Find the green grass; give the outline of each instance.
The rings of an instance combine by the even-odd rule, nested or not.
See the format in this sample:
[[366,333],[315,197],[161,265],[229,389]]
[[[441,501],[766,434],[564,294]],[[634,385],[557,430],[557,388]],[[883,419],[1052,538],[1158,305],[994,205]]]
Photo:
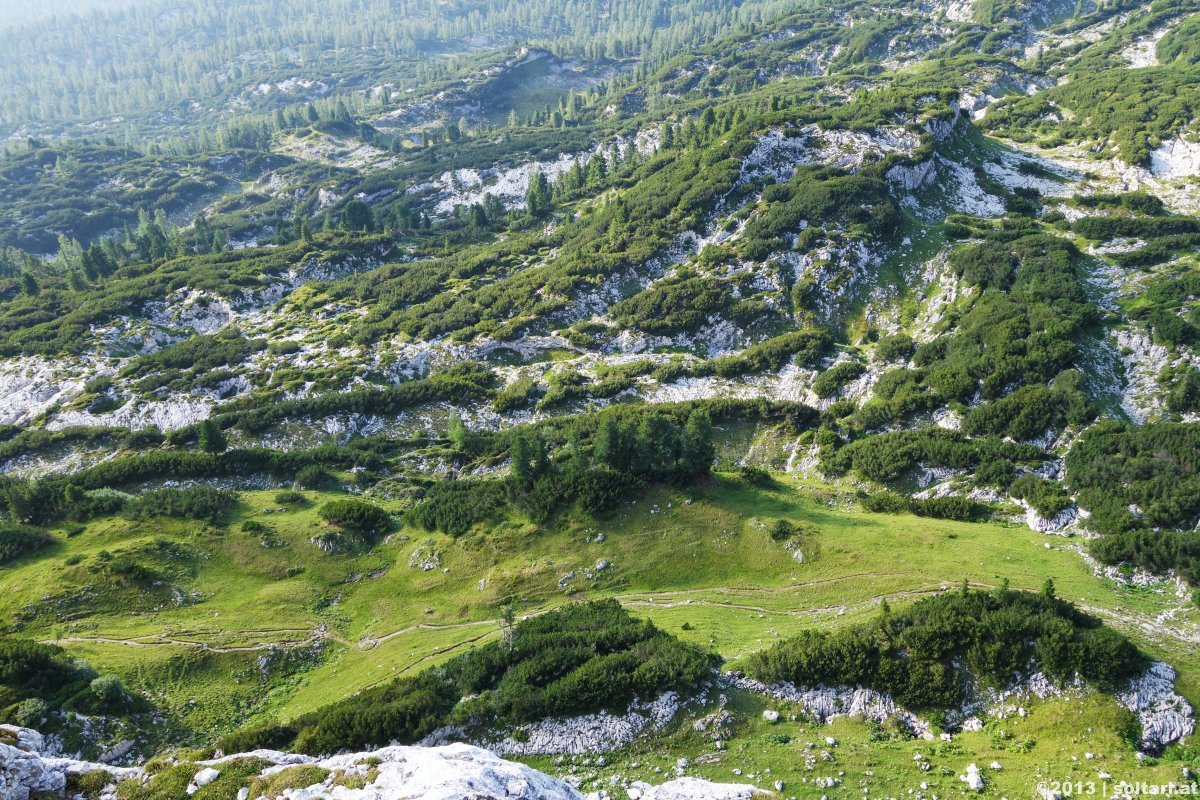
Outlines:
[[[1100,771],[1110,773],[1109,792],[1118,781],[1164,783],[1179,779],[1179,764],[1138,760],[1135,749],[1120,732],[1128,728],[1130,714],[1109,697],[1101,696],[1030,703],[1025,717],[990,721],[982,731],[956,734],[950,742],[921,740],[897,733],[892,725],[879,726],[845,718],[823,725],[797,719],[796,709],[744,693],[732,693],[728,707],[739,721],[719,750],[710,739],[691,728],[695,719],[717,707],[715,702],[681,720],[663,737],[645,740],[602,768],[583,758],[560,763],[555,756],[529,759],[534,766],[558,775],[572,774],[585,778],[584,791],[608,786],[611,775],[658,784],[675,771],[680,756],[689,760],[688,774],[723,782],[751,783],[770,790],[778,779],[784,783],[783,797],[881,797],[906,795],[909,789],[943,797],[963,797],[966,785],[958,778],[972,762],[981,768],[987,782],[987,797],[1035,797],[1035,785],[1041,780],[1093,781],[1098,795],[1103,791]],[[841,783],[833,788],[817,788],[816,779],[839,776]],[[769,708],[783,713],[779,723],[767,723],[760,714]],[[920,769],[917,753],[933,767],[928,772]],[[828,746],[825,737],[834,737],[836,746]],[[992,762],[1000,763],[1002,770],[990,769]]]
[[[83,606],[68,620],[43,614],[31,617],[21,633],[60,644],[140,689],[194,730],[215,734],[248,719],[289,719],[401,674],[411,674],[497,635],[500,609],[511,600],[520,614],[532,614],[574,600],[611,596],[672,633],[721,654],[732,668],[757,649],[805,628],[838,626],[874,614],[883,598],[894,606],[968,581],[989,588],[1008,578],[1014,588],[1037,589],[1052,577],[1059,595],[1093,612],[1180,671],[1180,692],[1200,704],[1200,653],[1155,620],[1176,608],[1167,628],[1193,632],[1200,617],[1172,593],[1132,591],[1095,577],[1073,548],[1083,542],[1038,534],[1018,525],[976,524],[853,511],[840,488],[784,481],[770,489],[750,487],[734,477],[718,476],[705,485],[684,489],[658,488],[596,520],[569,512],[541,528],[513,518],[459,539],[412,529],[399,530],[370,552],[330,555],[309,542],[323,528],[316,511],[326,496],[308,492],[313,504],[277,512],[272,492],[248,492],[224,528],[171,520],[100,519],[44,556],[24,559],[5,568],[0,614],[12,620],[46,596],[78,592],[88,579],[65,562],[78,555],[88,564],[102,549],[117,554],[164,536],[196,553],[194,574],[178,588],[202,598],[194,604],[130,613],[122,604]],[[767,525],[785,518],[800,530],[801,562],[767,534]],[[252,518],[269,526],[277,546],[262,547],[260,534],[241,531],[241,521]],[[440,566],[427,571],[411,565],[422,558],[437,551]],[[610,566],[587,577],[601,559]]]

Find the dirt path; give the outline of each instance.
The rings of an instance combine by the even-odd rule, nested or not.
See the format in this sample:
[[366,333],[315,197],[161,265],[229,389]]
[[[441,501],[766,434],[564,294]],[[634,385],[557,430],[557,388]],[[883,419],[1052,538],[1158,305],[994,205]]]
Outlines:
[[129,638],[73,636],[41,641],[45,644],[78,643],[107,644],[136,647],[172,646],[193,648],[214,653],[237,653],[265,651],[281,647],[291,649],[305,646],[329,639],[337,641],[344,641],[322,628],[314,629],[272,629],[245,631],[238,632],[239,636],[252,636],[256,634],[291,633],[308,633],[307,637],[301,640],[288,640],[241,645],[225,646],[215,645],[209,642],[182,638],[165,634],[148,634]]

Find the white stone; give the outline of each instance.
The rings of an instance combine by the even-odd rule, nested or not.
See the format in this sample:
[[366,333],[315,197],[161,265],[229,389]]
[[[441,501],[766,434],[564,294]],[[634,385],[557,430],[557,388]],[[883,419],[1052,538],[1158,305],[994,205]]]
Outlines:
[[193,783],[199,787],[207,786],[213,782],[219,777],[220,773],[217,769],[210,767],[206,767],[197,773],[193,778]]
[[966,783],[968,789],[972,791],[982,791],[984,787],[984,781],[976,764],[972,763],[966,767],[965,774],[959,776],[960,780]]
[[1194,730],[1194,712],[1189,703],[1174,690],[1175,670],[1168,664],[1156,661],[1140,676],[1131,681],[1129,689],[1119,695],[1118,700],[1136,714],[1142,726],[1142,748],[1156,751],[1167,745],[1192,734]]
[[745,784],[718,784],[692,777],[682,777],[655,787],[643,782],[635,782],[630,786],[629,797],[634,798],[633,791],[638,791],[637,800],[750,800],[756,796],[769,794],[753,786]]

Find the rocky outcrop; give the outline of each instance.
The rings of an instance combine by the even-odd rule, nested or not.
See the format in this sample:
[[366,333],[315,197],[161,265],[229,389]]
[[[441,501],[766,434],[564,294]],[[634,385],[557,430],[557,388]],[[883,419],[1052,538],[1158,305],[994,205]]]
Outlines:
[[139,770],[46,755],[42,755],[38,749],[45,742],[39,733],[28,729],[5,726],[0,731],[5,738],[16,741],[16,746],[0,743],[0,796],[6,800],[28,800],[33,797],[62,795],[65,790],[69,776],[76,776],[99,770],[107,772],[115,781],[138,774]]
[[1191,734],[1194,730],[1194,712],[1189,703],[1174,690],[1176,671],[1169,665],[1162,662],[1155,662],[1141,675],[1133,680],[1128,690],[1119,695],[1120,702],[1136,714],[1142,726],[1141,748],[1156,753],[1167,745]]
[[1062,534],[1072,527],[1078,518],[1078,510],[1073,506],[1069,507],[1050,517],[1044,517],[1034,508],[1021,498],[1015,502],[1025,510],[1025,522],[1031,530],[1044,533]]
[[1189,141],[1178,136],[1163,143],[1151,153],[1151,172],[1155,177],[1173,179],[1200,175],[1200,142]]
[[925,130],[937,141],[943,141],[952,136],[961,118],[960,106],[958,102],[952,102],[949,113],[936,115],[927,120],[924,126]]
[[583,755],[607,752],[628,744],[645,732],[659,730],[674,718],[681,704],[681,699],[675,692],[668,692],[649,702],[633,701],[627,713],[617,716],[606,711],[567,718],[547,718],[494,738],[484,736],[472,738],[468,732],[458,727],[439,729],[422,741],[422,745],[435,745],[465,738],[500,754],[525,756],[553,754]]
[[[425,800],[460,800],[467,797],[480,799],[503,798],[514,800],[583,800],[583,795],[568,784],[524,765],[504,760],[485,750],[461,743],[433,748],[395,746],[373,751],[339,755],[322,759],[258,750],[253,755],[273,763],[277,767],[265,769],[264,773],[278,772],[281,765],[312,764],[330,772],[323,782],[303,788],[303,794],[292,795],[307,800],[321,800],[336,797],[340,800],[366,800],[370,798],[392,798],[419,797]],[[355,789],[333,785],[347,776],[356,776],[364,781],[363,787]],[[221,761],[203,765],[218,769]]]
[[898,165],[890,168],[886,174],[888,181],[896,187],[905,191],[915,191],[934,181],[937,176],[936,162],[932,158],[912,165]]
[[840,717],[860,718],[880,722],[889,718],[895,718],[904,724],[915,734],[931,737],[929,724],[915,715],[899,706],[890,695],[861,687],[832,687],[818,686],[810,688],[797,687],[788,683],[768,685],[736,673],[728,673],[725,677],[730,685],[798,705],[819,722],[827,722]]
[[656,787],[639,781],[633,782],[626,791],[630,800],[749,800],[757,796],[765,796],[771,794],[752,785],[740,784],[716,784],[700,779],[689,777],[682,777]]
[[[256,759],[270,763],[256,776],[248,776],[238,798],[249,798],[249,783],[298,765],[313,765],[327,772],[319,783],[289,788],[287,796],[299,800],[399,800],[403,798],[443,800],[589,800],[597,795],[584,795],[568,783],[521,764],[502,759],[493,753],[467,744],[457,743],[438,747],[393,746],[323,758],[261,749],[199,762],[188,790],[189,795],[216,781],[230,762]],[[123,768],[47,756],[25,746],[43,741],[35,731],[0,729],[20,746],[0,745],[0,797],[10,800],[65,796],[69,777],[102,769],[114,782],[145,777],[141,768]],[[748,800],[761,791],[750,785],[716,784],[694,778],[680,778],[656,787],[639,781],[629,786],[629,797],[648,800]]]

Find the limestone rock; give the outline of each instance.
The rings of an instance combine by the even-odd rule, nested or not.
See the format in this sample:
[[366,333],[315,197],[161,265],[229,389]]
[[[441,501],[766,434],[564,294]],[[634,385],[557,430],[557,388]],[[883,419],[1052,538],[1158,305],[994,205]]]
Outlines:
[[984,786],[984,782],[981,774],[976,764],[972,763],[966,767],[965,774],[959,776],[960,780],[964,782],[969,790],[978,792],[983,790]]
[[1136,714],[1142,725],[1142,748],[1156,752],[1171,743],[1191,734],[1195,730],[1193,710],[1189,703],[1174,690],[1175,670],[1168,664],[1156,661],[1140,676],[1131,681],[1129,689],[1118,696],[1119,701]]

